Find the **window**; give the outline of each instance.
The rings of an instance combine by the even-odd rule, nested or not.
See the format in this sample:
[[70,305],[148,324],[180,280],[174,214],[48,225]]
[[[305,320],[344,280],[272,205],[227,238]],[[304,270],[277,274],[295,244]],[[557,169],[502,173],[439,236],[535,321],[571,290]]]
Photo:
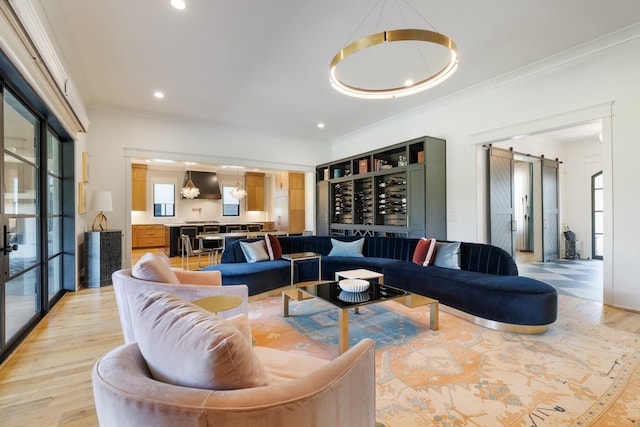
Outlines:
[[153,195],[154,217],[171,217],[175,216],[175,184],[159,183],[154,183],[153,188]]
[[231,195],[231,191],[236,187],[223,187],[223,216],[239,216],[240,208],[240,200],[235,198]]
[[604,251],[604,191],[603,172],[601,171],[592,176],[592,259],[603,259]]

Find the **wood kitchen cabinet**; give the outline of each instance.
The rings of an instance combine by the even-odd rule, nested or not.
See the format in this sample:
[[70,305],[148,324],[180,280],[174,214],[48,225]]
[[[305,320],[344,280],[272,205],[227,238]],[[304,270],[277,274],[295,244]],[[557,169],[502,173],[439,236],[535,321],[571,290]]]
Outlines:
[[146,194],[146,188],[147,168],[147,164],[131,164],[132,198],[132,211],[147,211]]
[[264,189],[265,175],[264,173],[250,172],[245,172],[245,184],[247,192],[246,203],[246,211],[265,211],[265,206]]
[[132,248],[140,248],[161,247],[165,245],[165,227],[161,224],[141,224],[137,225],[132,225]]
[[305,182],[304,173],[295,173],[291,172],[281,174],[276,176],[275,209],[274,209],[276,229],[280,231],[287,231],[291,234],[301,234],[305,229]]

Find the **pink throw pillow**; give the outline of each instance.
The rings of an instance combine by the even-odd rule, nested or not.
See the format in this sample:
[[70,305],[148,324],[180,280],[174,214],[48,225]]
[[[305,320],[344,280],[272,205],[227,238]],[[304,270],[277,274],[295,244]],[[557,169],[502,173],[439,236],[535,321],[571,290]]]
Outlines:
[[180,283],[177,277],[169,265],[158,256],[153,253],[149,252],[144,254],[134,266],[131,273],[133,277],[142,280],[174,284],[178,284]]
[[132,315],[133,326],[140,351],[154,379],[174,385],[212,390],[230,390],[263,386],[268,384],[268,375],[262,363],[253,350],[246,331],[241,331],[234,325],[235,321],[229,321],[207,311],[179,297],[166,292],[147,290],[138,294]]

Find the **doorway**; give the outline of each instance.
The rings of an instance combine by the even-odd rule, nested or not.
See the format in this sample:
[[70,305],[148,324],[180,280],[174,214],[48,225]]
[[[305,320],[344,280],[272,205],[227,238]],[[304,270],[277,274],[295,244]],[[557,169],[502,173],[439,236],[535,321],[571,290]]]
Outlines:
[[[587,123],[524,137],[495,142],[492,146],[514,152],[513,177],[515,236],[515,257],[521,275],[533,277],[550,283],[557,287],[560,293],[602,301],[604,288],[603,261],[596,256],[604,255],[605,203],[606,180],[601,173],[604,168],[604,148],[601,139],[602,120],[595,120]],[[541,162],[558,157],[564,161],[558,164],[557,174],[552,169],[545,172],[553,179],[558,176],[557,195],[550,194],[551,204],[540,195],[536,185],[543,182],[544,166],[536,163],[539,158]],[[557,237],[559,260],[549,262],[550,258],[541,245],[544,240],[545,230],[553,230]],[[567,260],[567,242],[563,233],[566,228],[575,232],[577,259]],[[553,206],[553,199],[557,200],[557,225],[541,219],[547,209]]]

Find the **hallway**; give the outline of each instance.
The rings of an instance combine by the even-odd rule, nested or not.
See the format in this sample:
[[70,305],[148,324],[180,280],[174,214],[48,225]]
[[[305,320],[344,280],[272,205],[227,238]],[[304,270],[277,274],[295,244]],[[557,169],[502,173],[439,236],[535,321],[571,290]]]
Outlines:
[[566,295],[602,302],[603,298],[603,260],[588,260],[584,259],[574,260],[560,259],[556,261],[548,262],[542,262],[530,261],[528,253],[518,252],[516,257],[519,273],[520,275],[536,279],[549,284],[557,288],[559,294]]

